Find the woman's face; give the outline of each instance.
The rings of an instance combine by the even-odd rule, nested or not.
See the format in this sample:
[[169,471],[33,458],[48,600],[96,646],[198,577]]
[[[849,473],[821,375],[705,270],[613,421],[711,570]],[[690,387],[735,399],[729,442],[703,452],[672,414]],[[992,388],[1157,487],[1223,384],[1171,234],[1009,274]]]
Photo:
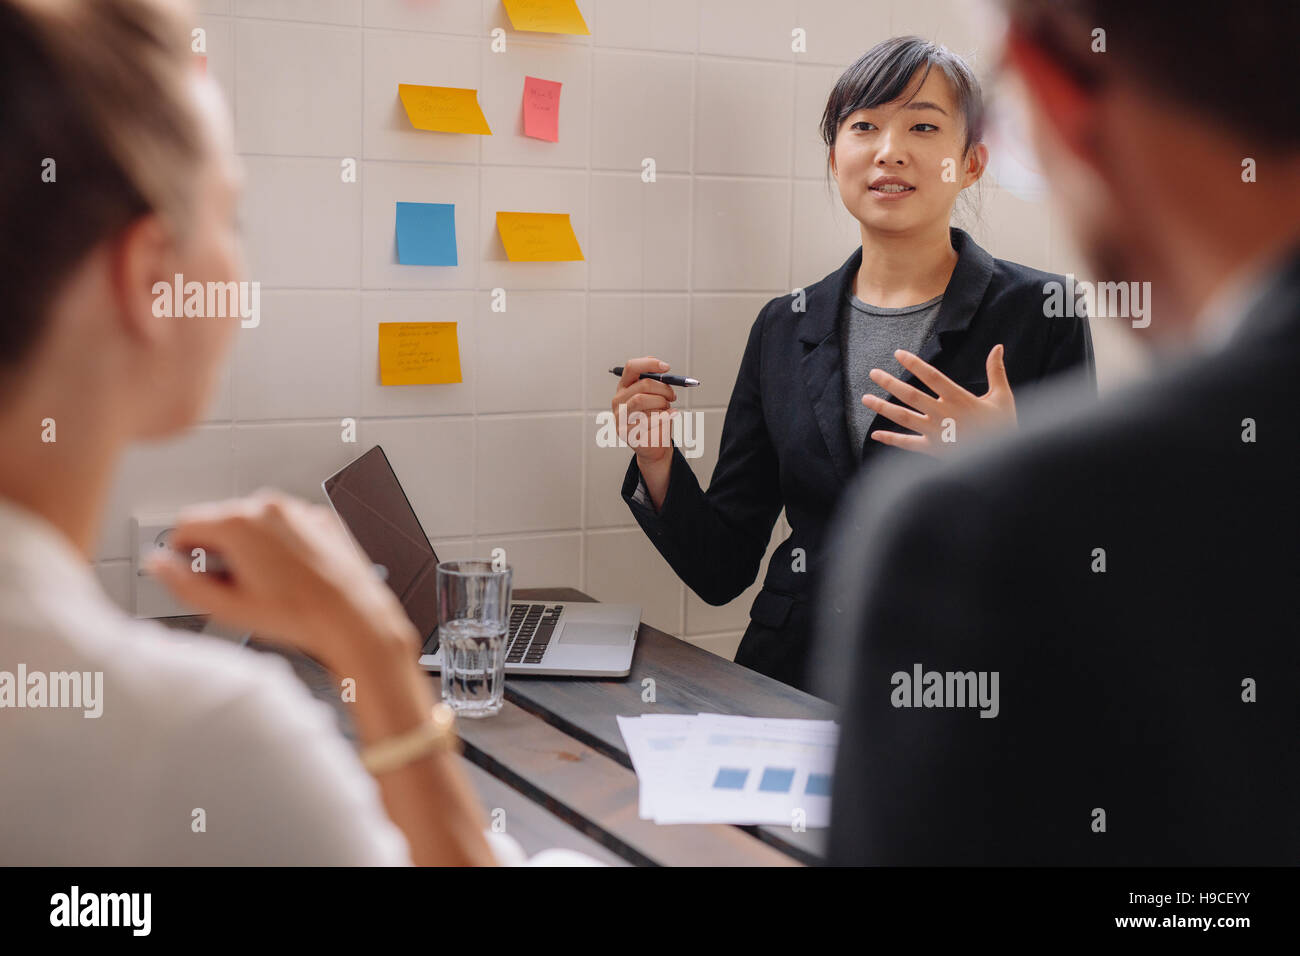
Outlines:
[[892,102],[853,112],[840,124],[830,162],[844,205],[867,231],[890,235],[910,235],[946,227],[961,189],[980,178],[988,153],[982,144],[965,151],[966,122],[957,107],[951,82],[940,68],[932,68],[922,84],[923,69],[914,75],[905,94]]

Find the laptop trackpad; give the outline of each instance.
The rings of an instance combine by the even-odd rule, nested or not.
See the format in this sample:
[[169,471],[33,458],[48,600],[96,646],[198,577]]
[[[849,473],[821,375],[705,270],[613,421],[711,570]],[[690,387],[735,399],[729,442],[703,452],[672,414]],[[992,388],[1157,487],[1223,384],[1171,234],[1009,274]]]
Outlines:
[[586,622],[566,622],[559,639],[560,644],[601,645],[616,645],[628,643],[628,635],[620,632],[617,626],[608,623]]

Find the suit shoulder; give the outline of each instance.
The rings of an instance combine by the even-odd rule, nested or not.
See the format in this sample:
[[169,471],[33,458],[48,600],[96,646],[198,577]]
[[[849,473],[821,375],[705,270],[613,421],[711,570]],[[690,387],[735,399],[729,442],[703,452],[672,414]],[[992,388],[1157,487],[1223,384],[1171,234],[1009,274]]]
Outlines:
[[1063,287],[1067,281],[1066,276],[1031,267],[1008,260],[994,258],[993,263],[993,272],[990,283],[991,292],[1020,296],[1031,296],[1040,299],[1045,295],[1054,283]]
[[[794,300],[801,291],[808,297],[815,297],[825,295],[834,295],[838,290],[838,284],[844,273],[849,263],[846,263],[816,281],[803,286],[797,287],[791,295],[773,301]],[[852,256],[848,262],[854,262]]]
[[794,288],[791,292],[769,300],[760,311],[759,318],[769,316],[773,319],[784,317],[797,321],[807,310],[810,302],[819,301],[835,292],[836,272],[825,277],[807,285]]
[[[1019,317],[1027,315],[1042,316],[1053,338],[1083,338],[1085,354],[1091,352],[1089,325],[1084,304],[1075,302],[1072,291],[1073,285],[1070,277],[1002,259],[993,259],[993,272],[984,301],[996,314]],[[1073,307],[1068,309],[1062,308],[1063,298],[1068,296]]]
[[935,468],[926,484],[933,503],[962,488],[979,492],[986,502],[999,501],[1009,506],[1041,499],[1045,504],[1070,498],[1072,490],[1115,491],[1119,485],[1139,484],[1156,474],[1177,475],[1180,466],[1201,469],[1241,452],[1244,417],[1266,422],[1277,441],[1257,448],[1257,458],[1281,465],[1284,446],[1300,440],[1300,430],[1289,411],[1297,400],[1293,374],[1297,359],[1263,347],[1248,347],[1188,358],[1158,375],[1090,399],[1075,381],[1042,388],[1017,431]]
[[827,318],[825,313],[837,310],[840,304],[840,285],[846,267],[842,266],[815,282],[794,288],[791,292],[769,300],[760,311],[757,323],[763,326],[765,330],[780,330],[790,332],[800,329],[809,321],[819,328],[826,326]]

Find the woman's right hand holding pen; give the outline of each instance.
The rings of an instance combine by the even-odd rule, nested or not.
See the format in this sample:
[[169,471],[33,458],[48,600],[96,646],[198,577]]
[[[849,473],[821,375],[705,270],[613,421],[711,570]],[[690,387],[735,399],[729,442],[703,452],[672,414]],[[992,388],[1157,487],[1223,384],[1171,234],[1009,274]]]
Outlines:
[[641,379],[641,373],[666,373],[671,366],[652,356],[627,359],[611,403],[619,435],[635,452],[638,466],[656,510],[660,508],[666,495],[672,459],[671,422],[674,415],[679,414],[670,404],[677,399],[674,387],[652,379]]

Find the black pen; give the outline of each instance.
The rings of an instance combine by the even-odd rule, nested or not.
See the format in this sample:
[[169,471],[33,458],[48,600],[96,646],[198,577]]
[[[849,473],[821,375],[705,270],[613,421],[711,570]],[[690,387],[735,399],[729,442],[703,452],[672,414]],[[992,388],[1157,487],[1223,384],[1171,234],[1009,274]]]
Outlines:
[[[639,378],[656,380],[668,385],[678,387],[695,387],[701,384],[697,379],[664,373],[641,373]],[[624,373],[624,367],[618,366],[610,369],[611,374],[621,377]]]

